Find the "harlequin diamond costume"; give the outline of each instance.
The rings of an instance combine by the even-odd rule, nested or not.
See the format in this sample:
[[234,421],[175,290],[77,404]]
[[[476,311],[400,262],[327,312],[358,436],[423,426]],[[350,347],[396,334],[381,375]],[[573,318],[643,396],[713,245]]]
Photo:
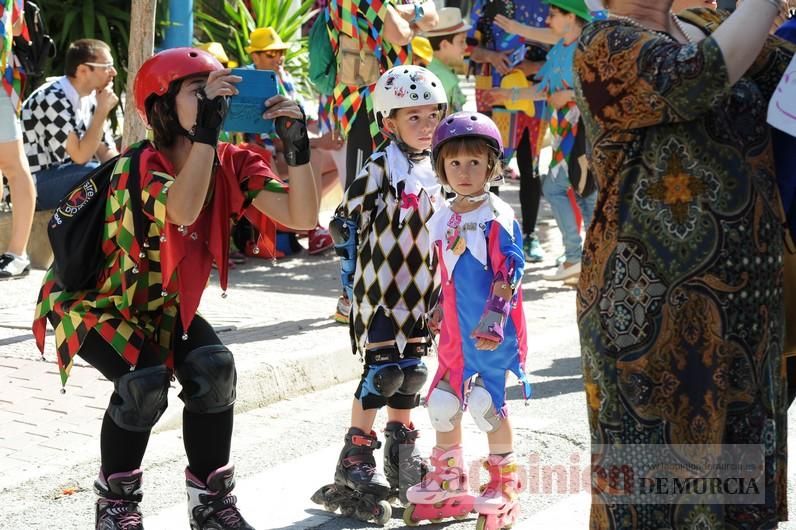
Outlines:
[[[223,143],[215,145],[227,107],[220,96],[210,100],[201,88],[197,93],[197,124],[190,132],[168,117],[176,117],[176,97],[184,79],[223,69],[220,63],[207,52],[190,48],[176,48],[157,53],[141,66],[134,84],[135,107],[147,124],[158,109],[169,108],[171,112],[157,117],[177,135],[185,135],[192,142],[216,147],[216,161],[205,204],[191,226],[176,226],[167,220],[167,205],[177,172],[163,152],[148,142],[129,149],[116,163],[107,199],[102,251],[107,261],[95,288],[77,292],[62,291],[52,269],[47,272],[39,295],[33,332],[42,351],[47,320],[54,326],[59,367],[64,385],[77,353],[114,383],[114,391],[103,421],[101,437],[102,467],[94,487],[99,497],[96,508],[96,528],[106,530],[143,528],[138,504],[141,499],[141,463],[151,430],[165,409],[170,381],[174,375],[182,387],[184,440],[189,464],[185,474],[191,529],[252,529],[239,514],[233,494],[235,469],[229,462],[236,378],[234,358],[202,316],[195,314],[214,262],[218,265],[221,287],[227,288],[230,220],[247,215],[255,224],[262,217],[251,203],[262,191],[285,191],[260,155]],[[140,179],[141,203],[147,226],[141,247],[136,237],[128,183],[132,177]],[[130,157],[136,155],[139,161],[139,175],[130,174]],[[307,164],[309,154],[287,157],[298,165]],[[289,152],[296,143],[287,134],[283,138]],[[277,118],[277,129],[286,123]]]
[[[428,337],[425,316],[436,296],[437,284],[426,224],[443,200],[441,188],[432,170],[429,151],[415,152],[395,132],[385,150],[374,153],[347,190],[330,226],[341,262],[343,287],[352,301],[350,332],[353,351],[364,357],[365,368],[355,395],[363,410],[380,408],[386,405],[394,409],[411,410],[418,404],[418,394],[426,380],[427,370],[421,359],[426,353]],[[399,495],[414,482],[401,476],[406,473],[419,477],[422,463],[413,446],[418,433],[411,425],[391,421],[386,428],[385,466],[386,478],[375,471],[373,452],[379,445],[375,432],[367,433],[353,427],[348,431],[335,474],[335,484],[322,488],[312,499],[334,510],[338,505],[344,511],[350,498],[365,494],[366,501],[353,507],[358,517],[367,520],[375,502],[389,496],[391,491]],[[399,109],[436,105],[444,116],[447,99],[442,83],[434,74],[424,68],[408,65],[390,69],[378,80],[373,96],[377,118],[383,120]]]

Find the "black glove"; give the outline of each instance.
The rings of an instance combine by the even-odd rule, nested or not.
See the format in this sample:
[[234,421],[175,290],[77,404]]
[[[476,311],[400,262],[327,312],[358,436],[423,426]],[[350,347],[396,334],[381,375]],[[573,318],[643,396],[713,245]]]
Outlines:
[[302,112],[302,118],[298,119],[281,116],[277,117],[275,121],[275,126],[277,134],[284,144],[284,155],[288,166],[301,166],[310,162],[310,148],[309,139],[306,126],[306,118]]
[[197,92],[197,111],[196,124],[190,136],[193,142],[216,146],[223,122],[227,114],[229,107],[227,97],[219,96],[209,100],[203,88]]

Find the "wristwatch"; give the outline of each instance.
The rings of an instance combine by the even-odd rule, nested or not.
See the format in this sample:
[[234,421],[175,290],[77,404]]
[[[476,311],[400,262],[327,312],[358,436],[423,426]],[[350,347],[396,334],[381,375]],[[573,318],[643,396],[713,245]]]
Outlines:
[[415,3],[414,6],[414,17],[412,21],[412,23],[417,23],[421,20],[422,20],[425,14],[425,12],[423,6],[419,3]]

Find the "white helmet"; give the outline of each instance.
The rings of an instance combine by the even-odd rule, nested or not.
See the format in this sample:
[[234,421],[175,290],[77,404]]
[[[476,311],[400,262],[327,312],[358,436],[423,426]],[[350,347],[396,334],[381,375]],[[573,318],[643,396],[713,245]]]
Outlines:
[[447,96],[442,83],[438,77],[426,68],[412,65],[403,65],[391,68],[380,77],[373,92],[373,100],[374,110],[377,120],[387,118],[393,110],[434,104],[443,105],[443,115],[447,107]]

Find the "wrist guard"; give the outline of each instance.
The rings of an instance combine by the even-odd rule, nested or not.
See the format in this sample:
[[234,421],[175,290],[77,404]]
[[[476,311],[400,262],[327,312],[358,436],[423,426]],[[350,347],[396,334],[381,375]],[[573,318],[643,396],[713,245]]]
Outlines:
[[306,125],[306,118],[302,113],[302,119],[297,119],[281,116],[276,118],[275,123],[276,132],[284,145],[284,154],[287,164],[292,167],[301,166],[309,163],[310,159],[310,148]]
[[197,94],[197,111],[196,124],[191,132],[190,137],[193,142],[205,144],[215,147],[217,144],[222,125],[229,109],[227,97],[219,96],[210,100],[202,88]]
[[502,343],[504,339],[504,326],[510,310],[510,303],[496,295],[492,294],[487,302],[485,310],[478,324],[472,334],[473,338],[478,339],[487,339],[498,343]]

